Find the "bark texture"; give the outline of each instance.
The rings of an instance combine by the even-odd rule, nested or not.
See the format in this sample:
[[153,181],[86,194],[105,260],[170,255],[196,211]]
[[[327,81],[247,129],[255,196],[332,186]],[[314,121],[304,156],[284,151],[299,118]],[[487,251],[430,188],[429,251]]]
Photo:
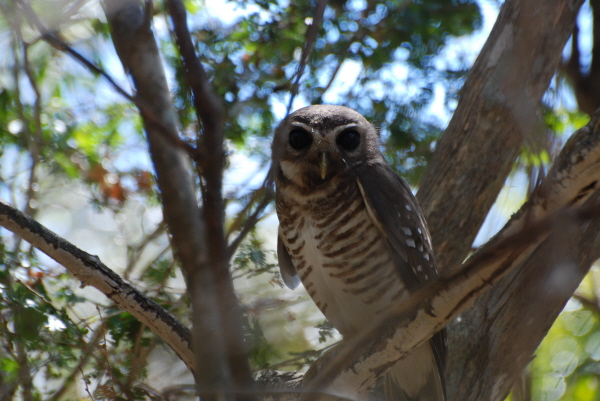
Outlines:
[[[534,146],[539,114],[540,100],[559,64],[562,50],[572,30],[582,1],[548,0],[536,2],[514,0],[504,3],[496,23],[464,86],[459,104],[451,122],[438,144],[417,196],[428,221],[440,267],[444,270],[458,266],[468,255],[472,242],[504,183],[523,142]],[[545,299],[532,288],[532,281],[539,280],[539,276],[533,273],[547,258],[548,254],[535,254],[541,259],[531,259],[487,293],[460,320],[449,327],[449,358],[447,370],[448,396],[452,400],[502,399],[508,392],[516,374],[526,365],[549,326],[571,294],[574,284],[565,282],[565,291],[555,294],[554,302],[532,302]],[[540,324],[529,324],[527,332],[520,332],[527,338],[520,346],[511,348],[509,343],[515,339],[515,325],[529,320]],[[580,271],[587,270],[591,262],[587,259],[577,259],[574,263]],[[536,313],[548,320],[539,323],[529,318]],[[523,309],[523,304],[534,305],[536,309]]]
[[[205,241],[207,263],[202,266],[200,270],[207,270],[212,276],[209,281],[196,272],[195,279],[190,289],[194,303],[194,327],[206,324],[205,317],[216,312],[205,308],[215,308],[219,320],[213,328],[221,337],[226,359],[227,379],[230,385],[220,387],[233,392],[250,390],[252,386],[248,356],[244,346],[244,336],[241,329],[242,313],[234,292],[232,279],[229,268],[224,226],[225,214],[222,191],[222,179],[225,156],[223,131],[224,127],[224,109],[220,99],[215,93],[195,49],[187,24],[187,13],[182,0],[167,0],[166,5],[172,21],[177,44],[182,58],[188,84],[192,92],[195,111],[202,128],[197,137],[197,150],[195,158],[202,184],[202,212],[207,234]],[[199,331],[195,340],[198,348],[206,347],[206,337]],[[214,386],[212,381],[197,384],[200,388]],[[198,355],[198,364],[205,364],[206,360],[202,355]],[[207,299],[205,294],[209,294],[214,299]]]
[[[475,305],[450,326],[450,363],[447,377],[450,383],[449,399],[460,400],[501,400],[505,398],[517,378],[531,359],[535,350],[595,260],[600,257],[600,218],[596,217],[587,223],[581,224],[563,223],[554,228],[556,233],[546,239],[517,266],[512,272],[476,301]],[[578,206],[585,202],[597,202],[600,177],[600,115],[596,114],[589,124],[572,136],[553,165],[548,175],[534,193],[531,198],[507,224],[504,229],[475,255],[485,251],[499,239],[523,229],[542,216],[562,208]]]
[[549,0],[537,1],[509,0],[504,3],[491,33],[469,74],[452,120],[437,144],[435,152],[422,180],[417,197],[428,222],[439,265],[442,270],[458,266],[467,256],[474,239],[505,181],[525,140],[532,142],[539,123],[539,108],[540,100],[559,64],[562,50],[572,30],[582,0]]

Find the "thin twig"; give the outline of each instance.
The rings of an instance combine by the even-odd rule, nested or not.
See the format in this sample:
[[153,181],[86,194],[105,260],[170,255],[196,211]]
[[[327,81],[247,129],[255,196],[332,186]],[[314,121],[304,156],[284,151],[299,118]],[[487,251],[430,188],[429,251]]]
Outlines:
[[262,185],[258,188],[254,190],[247,204],[237,214],[237,216],[227,229],[226,234],[227,239],[231,234],[239,229],[242,224],[244,217],[255,203],[264,196],[264,191],[268,184],[267,182],[268,178],[266,178]]
[[346,59],[345,55],[347,54],[352,44],[357,40],[361,40],[361,38],[365,36],[363,32],[358,38],[354,36],[348,40],[348,44],[344,50],[339,54],[341,54],[340,59],[329,80],[322,92],[323,94],[330,88],[338,74],[340,69],[342,65]]
[[[33,212],[32,202],[36,193],[34,186],[37,181],[36,169],[39,162],[40,157],[42,137],[41,118],[41,95],[34,74],[32,73],[28,55],[29,44],[23,39],[21,28],[21,16],[11,15],[9,10],[4,3],[0,3],[0,9],[9,23],[13,32],[13,40],[19,43],[21,47],[23,60],[22,68],[25,72],[31,86],[34,92],[34,113],[33,117],[35,128],[33,133],[29,127],[28,121],[21,98],[20,83],[20,73],[21,67],[16,49],[18,43],[14,43],[14,58],[13,73],[16,94],[15,99],[17,113],[23,124],[23,130],[29,146],[31,161],[29,172],[28,183],[25,195],[24,212],[31,216]],[[14,246],[15,250],[19,250],[22,238],[16,237]],[[11,191],[15,197],[17,191]]]
[[303,74],[317,37],[318,32],[321,27],[324,12],[327,4],[327,0],[318,0],[313,18],[312,23],[308,28],[306,32],[305,42],[298,68],[295,74],[295,80],[292,86],[292,88],[286,114],[290,114],[293,104],[293,102],[298,93],[300,80]]
[[85,378],[85,373],[84,375],[83,369],[80,369],[80,372],[82,376],[84,383],[85,389],[87,393],[92,401],[95,401],[95,399],[90,389],[89,388],[89,382],[87,378]]
[[[269,204],[274,197],[273,191],[267,187],[266,183],[259,189],[255,192],[254,197],[258,198],[262,195],[262,199],[253,212],[247,219],[239,234],[232,240],[227,249],[228,260],[231,260],[235,252],[245,238],[255,226],[260,219],[260,215]],[[240,213],[240,217],[234,221],[234,227],[230,228],[232,232],[239,227],[243,214],[248,209],[246,208]],[[252,199],[248,206],[252,204],[257,199]]]
[[[160,236],[164,234],[166,230],[166,224],[163,220],[155,229],[155,230],[144,238],[141,243],[132,250],[133,255],[128,262],[122,276],[126,279],[128,279],[129,275],[137,263],[140,259],[144,251],[149,244]],[[166,251],[164,250],[158,254],[161,255]],[[170,244],[167,248],[170,248]]]
[[[21,30],[20,23],[16,32],[21,43],[23,54],[23,69],[31,87],[34,93],[34,98],[33,121],[35,126],[34,130],[28,137],[31,161],[30,171],[25,199],[26,203],[24,209],[26,214],[31,215],[34,209],[32,205],[36,192],[33,188],[37,181],[36,171],[40,158],[42,139],[42,128],[41,117],[42,111],[41,94],[29,60],[29,45],[24,41]],[[18,22],[22,19],[17,18]]]
[[[48,401],[59,401],[67,390],[68,390],[75,380],[77,374],[81,373],[83,376],[83,368],[87,363],[91,356],[92,350],[96,349],[98,344],[103,336],[104,325],[100,327],[100,328],[94,331],[94,335],[87,344],[83,347],[84,349],[81,356],[74,369],[67,376],[63,381],[62,385],[51,395]],[[80,338],[81,341],[85,343],[85,339]]]

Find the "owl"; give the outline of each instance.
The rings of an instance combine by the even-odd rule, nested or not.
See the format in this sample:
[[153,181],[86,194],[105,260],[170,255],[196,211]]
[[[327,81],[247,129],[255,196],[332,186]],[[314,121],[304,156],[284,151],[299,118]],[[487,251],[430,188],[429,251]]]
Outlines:
[[[301,283],[324,315],[344,337],[352,336],[377,322],[377,318],[406,299],[411,293],[434,279],[438,272],[426,223],[419,206],[409,187],[386,162],[380,150],[378,131],[358,112],[342,106],[314,105],[297,110],[284,119],[275,131],[272,149],[272,173],[276,187],[276,208],[279,221],[277,250],[281,274],[286,285],[293,289]],[[397,362],[385,375],[386,400],[445,401],[444,369],[446,349],[445,331],[441,331],[402,360]]]

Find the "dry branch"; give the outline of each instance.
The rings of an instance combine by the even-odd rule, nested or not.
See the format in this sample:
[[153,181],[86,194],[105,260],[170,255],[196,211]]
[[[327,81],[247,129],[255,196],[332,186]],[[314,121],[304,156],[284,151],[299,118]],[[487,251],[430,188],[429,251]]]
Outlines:
[[190,369],[193,367],[193,354],[190,347],[191,335],[190,331],[168,312],[155,302],[121,279],[121,277],[101,262],[98,257],[87,253],[60,237],[30,217],[19,211],[0,199],[0,225],[10,231],[24,239],[62,265],[80,281],[82,288],[89,285],[99,290],[121,308],[137,318],[141,323],[149,327],[153,332],[167,343]]

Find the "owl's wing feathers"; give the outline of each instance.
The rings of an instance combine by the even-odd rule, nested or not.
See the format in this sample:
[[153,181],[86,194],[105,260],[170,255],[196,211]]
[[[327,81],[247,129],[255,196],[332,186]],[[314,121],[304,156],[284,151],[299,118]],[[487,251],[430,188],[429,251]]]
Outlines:
[[[408,185],[384,162],[377,162],[369,165],[361,164],[354,166],[359,186],[368,209],[382,232],[387,238],[392,249],[396,251],[397,256],[395,260],[407,289],[413,291],[421,287],[428,281],[432,281],[437,274],[437,267],[434,260],[430,237],[419,206]],[[440,372],[444,371],[446,356],[446,332],[444,328],[429,340]],[[443,373],[441,378],[444,388]]]
[[295,289],[300,283],[300,279],[294,266],[290,256],[281,239],[281,235],[279,233],[277,243],[277,253],[281,276],[283,281],[287,287],[291,289]]
[[391,246],[401,258],[398,260],[400,272],[409,291],[419,288],[425,283],[433,279],[437,274],[437,267],[434,260],[427,228],[418,204],[407,184],[387,164],[376,163],[369,166],[362,164],[355,167],[359,185],[368,209],[382,233],[388,240]]

